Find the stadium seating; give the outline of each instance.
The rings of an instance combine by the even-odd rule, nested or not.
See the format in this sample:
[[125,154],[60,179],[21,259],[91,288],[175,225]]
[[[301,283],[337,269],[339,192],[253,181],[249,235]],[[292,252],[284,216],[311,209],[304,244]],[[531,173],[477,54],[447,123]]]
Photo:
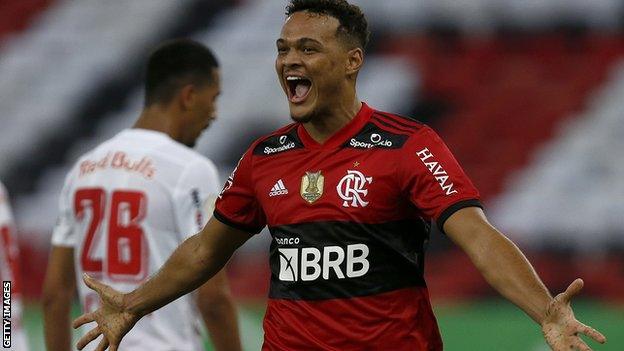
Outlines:
[[583,26],[594,28],[616,28],[622,24],[621,14],[624,7],[624,3],[618,0],[593,0],[589,2],[582,0],[571,1],[567,0],[551,0],[529,1],[505,0],[395,0],[389,1],[367,0],[356,1],[368,14],[374,28],[396,32],[419,30],[428,30],[431,26],[442,25],[449,25],[459,28],[463,31],[473,33],[488,34],[498,27],[511,27],[524,30],[529,30],[549,28],[554,24],[574,23]]
[[[18,39],[6,42],[0,53],[0,96],[2,96],[0,121],[3,127],[0,134],[0,174],[4,174],[20,157],[36,150],[38,140],[45,136],[67,128],[68,119],[71,114],[100,82],[120,74],[133,57],[144,51],[153,38],[173,24],[177,13],[192,1],[143,0],[128,2],[111,2],[95,0],[79,1],[61,1],[51,7],[30,27],[21,33]],[[8,1],[5,6],[12,6],[15,10],[35,1]],[[5,17],[14,12],[2,12]]]
[[444,100],[452,107],[436,126],[466,170],[472,177],[486,200],[499,193],[508,175],[525,164],[535,147],[552,136],[553,129],[564,119],[583,108],[589,92],[603,81],[611,64],[623,51],[617,47],[619,38],[599,37],[578,37],[563,34],[537,35],[487,39],[459,36],[441,37],[437,36],[405,35],[385,42],[382,49],[391,54],[408,57],[419,67],[423,80],[424,99]]
[[[494,216],[501,227],[505,228],[519,240],[532,244],[560,242],[570,247],[577,247],[590,252],[607,249],[613,250],[624,247],[624,238],[621,234],[624,221],[622,216],[624,191],[621,180],[624,175],[624,160],[621,152],[624,148],[624,118],[621,112],[624,108],[624,63],[620,61],[610,72],[608,82],[600,91],[589,100],[588,109],[574,116],[557,130],[554,138],[540,148],[528,166],[515,175],[494,203]],[[550,235],[544,236],[544,231]]]

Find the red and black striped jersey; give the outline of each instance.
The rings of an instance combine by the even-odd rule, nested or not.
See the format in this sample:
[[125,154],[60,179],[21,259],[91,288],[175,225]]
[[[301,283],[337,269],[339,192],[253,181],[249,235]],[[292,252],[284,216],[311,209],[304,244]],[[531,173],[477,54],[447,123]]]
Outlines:
[[264,321],[265,337],[263,350],[366,350],[378,349],[409,350],[441,350],[442,344],[423,276],[423,258],[431,219],[440,227],[451,214],[464,207],[479,206],[479,194],[438,135],[429,127],[412,119],[377,111],[362,103],[362,108],[352,121],[321,145],[313,140],[300,123],[292,124],[254,142],[244,155],[228,180],[216,204],[215,218],[233,227],[256,233],[268,225],[272,238],[270,253],[271,279],[268,305]]

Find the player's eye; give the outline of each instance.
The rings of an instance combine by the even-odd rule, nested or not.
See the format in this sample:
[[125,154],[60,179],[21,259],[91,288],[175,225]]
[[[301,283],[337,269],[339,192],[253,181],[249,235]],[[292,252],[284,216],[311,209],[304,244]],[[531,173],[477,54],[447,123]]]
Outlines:
[[316,49],[311,47],[305,47],[304,46],[303,51],[306,54],[315,53],[316,51]]
[[278,54],[282,55],[287,53],[288,51],[288,49],[284,47],[278,47],[277,50]]

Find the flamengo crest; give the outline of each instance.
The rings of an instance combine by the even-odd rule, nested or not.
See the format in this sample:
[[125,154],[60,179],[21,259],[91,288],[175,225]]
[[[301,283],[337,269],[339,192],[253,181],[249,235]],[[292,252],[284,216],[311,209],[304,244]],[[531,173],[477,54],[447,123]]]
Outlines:
[[307,172],[302,178],[300,192],[301,197],[307,202],[311,204],[318,200],[322,196],[323,192],[324,182],[324,177],[321,173],[321,171],[316,172]]
[[342,207],[365,207],[370,203],[364,200],[368,193],[368,189],[365,189],[366,185],[372,183],[373,177],[367,177],[361,172],[354,170],[348,170],[346,175],[341,179],[336,188],[339,196],[344,200]]

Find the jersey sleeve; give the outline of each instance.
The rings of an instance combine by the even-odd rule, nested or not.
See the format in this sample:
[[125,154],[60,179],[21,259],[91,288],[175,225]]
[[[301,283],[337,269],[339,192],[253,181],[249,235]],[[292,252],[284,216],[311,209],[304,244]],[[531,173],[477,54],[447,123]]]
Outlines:
[[403,192],[427,219],[434,220],[442,232],[444,222],[455,212],[466,207],[482,207],[479,192],[465,173],[441,138],[430,127],[424,127],[410,138],[402,155],[402,160],[399,165],[399,181]]
[[178,230],[183,240],[197,233],[204,227],[211,215],[214,207],[214,202],[220,190],[220,183],[217,170],[213,163],[206,159],[199,161],[187,166],[180,177],[177,185],[173,193],[174,208]]
[[74,247],[77,243],[77,234],[75,228],[75,220],[73,212],[72,200],[70,191],[71,173],[66,179],[59,198],[59,210],[57,219],[52,236],[52,246]]
[[216,202],[214,214],[215,218],[227,225],[251,233],[256,234],[260,232],[266,224],[266,217],[255,195],[252,173],[252,147],[242,157],[226,182]]

